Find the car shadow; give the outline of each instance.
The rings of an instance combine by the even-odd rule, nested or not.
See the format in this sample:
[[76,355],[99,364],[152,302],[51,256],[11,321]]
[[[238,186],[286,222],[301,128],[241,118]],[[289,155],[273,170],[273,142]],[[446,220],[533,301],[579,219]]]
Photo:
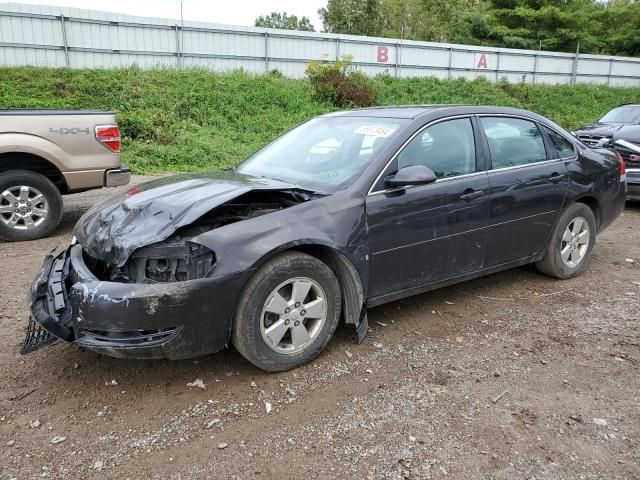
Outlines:
[[626,202],[625,209],[625,210],[628,209],[636,211],[640,211],[640,200],[629,200]]

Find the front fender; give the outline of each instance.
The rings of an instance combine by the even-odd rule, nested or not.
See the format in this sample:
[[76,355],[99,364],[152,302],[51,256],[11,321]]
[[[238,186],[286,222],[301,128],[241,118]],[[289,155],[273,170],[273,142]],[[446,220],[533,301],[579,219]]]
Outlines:
[[281,211],[224,226],[199,235],[191,240],[205,246],[215,252],[216,264],[211,274],[215,276],[255,269],[271,256],[285,250],[304,245],[318,245],[332,249],[345,256],[354,266],[366,286],[368,274],[368,260],[369,256],[364,201],[358,193],[340,192],[333,195],[300,204]]

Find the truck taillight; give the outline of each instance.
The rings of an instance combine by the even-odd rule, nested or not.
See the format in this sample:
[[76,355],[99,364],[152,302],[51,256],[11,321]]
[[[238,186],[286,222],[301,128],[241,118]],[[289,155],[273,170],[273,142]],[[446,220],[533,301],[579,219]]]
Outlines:
[[96,139],[112,152],[119,153],[121,146],[119,127],[114,124],[109,125],[96,125],[95,130]]
[[618,151],[614,149],[614,151],[619,163],[619,171],[621,179],[621,180],[625,180],[626,178],[626,167],[623,159],[621,155]]

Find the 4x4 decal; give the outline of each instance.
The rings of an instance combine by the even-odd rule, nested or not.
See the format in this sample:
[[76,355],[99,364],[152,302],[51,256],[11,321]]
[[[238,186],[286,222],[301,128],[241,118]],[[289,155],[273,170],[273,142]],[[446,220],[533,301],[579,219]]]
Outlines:
[[91,132],[89,128],[81,128],[77,127],[69,128],[63,127],[61,128],[50,128],[49,131],[50,133],[67,134],[79,134],[81,133],[90,134]]

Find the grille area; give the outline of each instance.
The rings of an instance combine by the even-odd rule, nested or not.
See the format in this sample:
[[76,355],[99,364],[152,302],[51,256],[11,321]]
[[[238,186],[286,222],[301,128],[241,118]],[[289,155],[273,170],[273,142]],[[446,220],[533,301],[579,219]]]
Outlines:
[[607,138],[607,137],[595,135],[578,135],[578,138],[585,144],[590,147],[595,147],[603,138]]
[[121,346],[139,346],[143,345],[148,346],[165,342],[177,332],[176,327],[161,329],[147,330],[112,331],[96,330],[82,330],[82,342],[89,343],[96,345],[105,344],[117,344]]
[[[85,264],[92,273],[100,280],[109,280],[111,274],[109,265],[102,261],[91,256],[83,249],[82,252],[83,259]],[[71,272],[74,274],[74,281],[78,281],[80,279],[75,277],[75,272]]]

